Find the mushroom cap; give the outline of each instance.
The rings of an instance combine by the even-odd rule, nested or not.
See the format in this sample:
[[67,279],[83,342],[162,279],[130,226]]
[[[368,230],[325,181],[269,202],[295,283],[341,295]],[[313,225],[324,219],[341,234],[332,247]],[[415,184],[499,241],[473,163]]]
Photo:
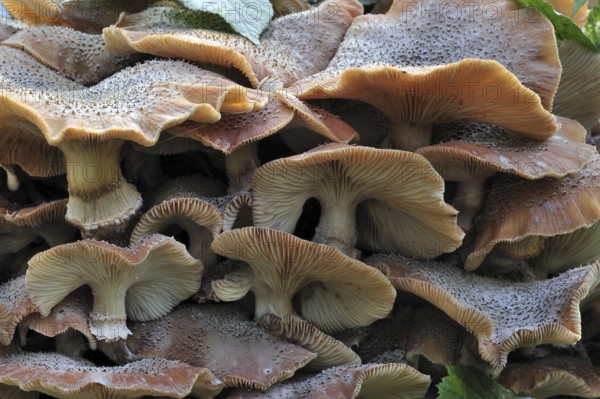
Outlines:
[[[109,51],[122,53],[141,52],[165,57],[186,59],[200,62],[234,67],[242,72],[255,88],[263,78],[271,76],[287,85],[324,69],[333,56],[346,30],[354,18],[363,12],[362,5],[353,0],[327,0],[314,9],[288,15],[271,21],[261,35],[260,40],[261,44],[259,48],[249,40],[233,34],[197,29],[190,29],[171,17],[171,13],[185,13],[185,11],[168,8],[151,8],[137,15],[122,16],[115,25],[104,29],[103,34]],[[327,18],[321,16],[326,12]],[[318,42],[313,39],[319,37]]]
[[552,279],[530,282],[515,282],[479,276],[448,264],[432,261],[418,261],[395,255],[377,255],[365,260],[370,264],[376,264],[386,269],[391,282],[399,290],[410,292],[428,301],[443,311],[477,337],[480,354],[484,360],[497,367],[506,365],[508,353],[519,347],[551,343],[573,345],[581,338],[580,303],[600,281],[600,262],[570,270]]
[[498,176],[493,179],[490,192],[473,230],[476,235],[474,244],[470,247],[464,265],[466,270],[473,270],[480,266],[486,257],[498,243],[515,243],[532,236],[548,237],[572,232],[583,227],[590,227],[600,219],[600,177],[597,172],[600,167],[600,157],[596,155],[580,172],[558,179],[547,178],[531,181],[512,176]]
[[228,231],[235,228],[248,227],[254,225],[252,217],[253,198],[251,192],[238,192],[230,197],[222,212],[223,222],[223,231]]
[[[318,198],[323,208],[348,206],[349,212],[357,214],[356,230],[359,246],[368,250],[386,252],[399,252],[418,257],[434,257],[446,252],[450,252],[460,246],[464,234],[456,223],[456,210],[443,201],[444,184],[442,179],[422,156],[407,151],[377,149],[366,147],[332,144],[319,147],[303,154],[271,161],[256,170],[253,179],[253,217],[257,226],[264,226],[287,232],[293,232],[302,211],[304,203],[311,197]],[[428,222],[423,222],[423,218],[430,218]],[[431,243],[439,243],[432,249]]]
[[194,390],[202,387],[212,394],[206,398],[212,398],[221,391],[223,385],[209,370],[195,367],[179,362],[162,359],[145,359],[122,366],[112,367],[98,367],[86,360],[76,359],[53,353],[25,353],[0,357],[0,383],[19,386],[22,390],[42,392],[61,399],[99,399],[103,398],[126,399],[140,398],[145,395],[183,398]]
[[584,26],[587,20],[589,12],[588,5],[588,1],[584,1],[583,4],[579,4],[579,8],[575,14],[576,15],[571,16],[575,1],[573,0],[548,0],[549,3],[552,4],[553,8],[561,14],[568,17],[573,20],[574,23],[581,27]]
[[92,240],[82,240],[74,243],[57,246],[36,255],[29,261],[29,267],[26,274],[26,288],[34,303],[38,305],[43,316],[47,316],[55,305],[77,288],[84,285],[90,285],[94,295],[94,305],[91,317],[92,332],[98,339],[109,340],[126,337],[129,331],[125,325],[125,317],[135,321],[144,321],[156,319],[165,315],[178,303],[194,294],[198,290],[203,267],[201,263],[189,255],[183,245],[170,238],[158,234],[147,237],[126,249],[104,242]]
[[359,356],[343,343],[324,333],[309,323],[294,315],[288,315],[281,317],[271,314],[266,314],[259,319],[258,324],[273,334],[284,338],[317,354],[316,358],[310,361],[304,368],[311,370],[321,370],[342,365],[361,364],[361,360]]
[[15,330],[18,324],[29,314],[39,311],[38,307],[32,302],[25,289],[25,278],[22,276],[0,285],[0,344],[7,346],[12,342]]
[[123,139],[149,146],[156,142],[162,130],[189,119],[197,121],[214,122],[220,118],[220,112],[237,112],[259,109],[264,105],[266,100],[254,90],[244,88],[216,74],[179,61],[150,61],[121,71],[94,86],[87,88],[68,79],[41,64],[25,52],[4,45],[0,49],[0,57],[6,61],[0,64],[0,83],[11,89],[5,93],[0,112],[0,119],[21,118],[28,120],[38,127],[50,145],[58,145],[71,140],[100,140]]
[[128,347],[138,357],[157,357],[181,361],[197,367],[207,368],[228,387],[240,387],[263,390],[280,381],[291,377],[295,371],[316,357],[315,353],[271,335],[248,319],[247,315],[234,305],[228,304],[207,304],[201,305],[185,305],[171,312],[163,318],[152,322],[131,324],[132,335],[127,340]]
[[536,93],[522,85],[516,77],[497,61],[466,58],[457,62],[425,66],[388,65],[380,62],[325,72],[302,80],[287,89],[302,100],[338,98],[364,101],[376,107],[396,124],[427,125],[467,120],[491,123],[512,130],[518,134],[536,140],[546,140],[554,134],[558,127],[554,116],[545,109]]
[[[561,71],[553,25],[540,14],[511,0],[481,0],[477,4],[465,3],[440,4],[437,0],[396,0],[385,15],[368,14],[356,17],[326,70],[308,79],[309,82],[324,81],[348,69],[340,76],[340,87],[356,73],[356,80],[362,77],[375,80],[383,78],[383,71],[377,77],[366,69],[359,73],[359,68],[375,63],[399,67],[420,67],[455,63],[468,58],[496,60],[516,76],[513,86],[506,87],[506,101],[515,101],[522,109],[528,99],[534,101],[534,97],[529,94],[525,97],[515,97],[520,82],[541,97],[541,103],[546,110],[552,110],[552,101],[558,85]],[[459,103],[456,91],[468,92],[467,86],[462,86],[460,78],[450,79],[458,85],[446,86],[442,79],[436,83],[440,86],[427,85],[426,97],[435,97],[434,93]],[[387,69],[391,76],[377,83],[380,89],[396,79],[407,84],[419,82],[402,79],[402,70]],[[479,83],[473,87],[481,88],[486,86],[486,81],[473,73],[469,84]],[[472,107],[486,105],[490,98],[479,101],[466,97]],[[405,73],[410,74],[413,70],[409,68],[404,68]],[[369,97],[378,97],[379,93],[371,93]],[[418,90],[413,87],[413,94],[418,96]],[[464,66],[476,66],[471,61]],[[449,90],[435,90],[448,86]],[[491,81],[500,84],[500,78]],[[418,68],[414,71],[428,71]],[[434,22],[435,29],[430,28]]]
[[553,113],[576,120],[582,124],[586,130],[590,130],[600,117],[600,83],[597,77],[597,72],[600,68],[600,53],[592,51],[571,40],[562,40],[557,43],[562,67],[562,71],[560,83],[554,99]]
[[530,396],[538,399],[563,395],[591,398],[596,398],[600,396],[600,371],[588,362],[581,359],[564,356],[554,356],[548,358],[544,358],[528,363],[509,363],[500,375],[498,381],[519,396]]
[[384,364],[370,363],[372,364],[341,366],[327,369],[317,375],[301,378],[277,385],[263,393],[236,390],[230,394],[229,398],[254,398],[303,399],[338,398],[352,399],[357,398],[373,399],[380,398],[414,399],[423,398],[431,382],[430,377],[420,373],[408,365],[398,363]]
[[[229,288],[227,279],[213,282],[213,290],[218,298],[224,300],[235,300],[244,296],[250,289],[254,290],[256,301],[256,319],[267,313],[274,313],[280,317],[286,316],[267,309],[291,309],[292,297],[296,295],[300,314],[310,323],[327,332],[340,331],[344,329],[366,325],[386,316],[392,308],[395,297],[395,290],[379,271],[349,257],[329,246],[306,241],[284,232],[260,227],[246,227],[225,232],[216,237],[212,244],[213,251],[223,256],[247,262],[253,271],[244,273],[244,278],[253,280],[241,290],[239,284],[233,293]],[[224,299],[228,294],[233,296]]]
[[593,146],[585,144],[586,131],[578,122],[558,116],[557,121],[560,125],[559,131],[547,140],[541,142],[522,137],[498,126],[479,123],[440,125],[433,127],[433,140],[440,143],[431,146],[418,148],[416,152],[424,156],[442,176],[445,180],[458,181],[467,181],[474,178],[485,178],[495,173],[506,173],[516,175],[526,179],[536,179],[546,177],[557,178],[580,171],[583,166],[590,161],[596,152]]
[[78,31],[68,27],[56,26],[40,26],[38,27],[29,27],[20,31],[4,41],[3,44],[24,50],[44,64],[58,71],[70,79],[87,86],[97,83],[127,66],[140,60],[140,56],[119,55],[111,54],[104,49],[104,43],[101,35],[94,35]]

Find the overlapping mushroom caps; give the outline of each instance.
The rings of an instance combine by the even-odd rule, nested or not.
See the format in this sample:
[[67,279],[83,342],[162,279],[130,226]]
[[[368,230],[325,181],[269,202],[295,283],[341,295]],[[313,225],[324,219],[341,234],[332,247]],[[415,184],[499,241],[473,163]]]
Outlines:
[[145,359],[119,367],[99,367],[84,359],[74,359],[63,355],[48,353],[23,353],[0,357],[0,384],[17,386],[26,391],[38,391],[62,399],[99,399],[103,398],[126,399],[141,398],[147,396],[165,396],[175,398],[183,398],[190,394],[198,395],[203,398],[212,398],[222,390],[223,385],[209,370],[191,366],[181,362],[158,359]]
[[166,57],[179,58],[236,68],[243,73],[255,88],[264,78],[272,77],[286,85],[325,69],[338,47],[348,27],[356,16],[362,14],[363,8],[356,0],[327,0],[312,10],[292,14],[271,21],[260,37],[260,48],[249,40],[233,34],[191,28],[181,21],[186,19],[181,16],[174,18],[174,13],[192,13],[187,11],[160,7],[151,8],[139,14],[122,16],[116,24],[104,30],[103,34],[108,50],[121,53],[142,52]]
[[220,255],[246,262],[248,266],[240,268],[226,275],[224,279],[212,282],[214,297],[222,301],[236,301],[252,290],[255,298],[255,319],[269,313],[280,317],[296,313],[292,303],[292,298],[297,303],[298,313],[312,324],[329,333],[369,324],[387,315],[392,308],[396,292],[384,276],[377,270],[347,256],[332,247],[303,240],[292,235],[280,231],[258,227],[247,227],[222,233],[212,243],[213,250]]
[[453,204],[459,211],[459,225],[466,230],[470,229],[473,218],[482,206],[485,191],[484,186],[485,180],[492,175],[498,173],[512,174],[527,179],[537,179],[545,177],[559,178],[569,174],[578,172],[584,165],[590,161],[596,152],[593,146],[585,144],[586,131],[578,122],[558,116],[557,120],[560,124],[560,130],[547,141],[540,142],[525,138],[497,126],[478,123],[464,124],[440,125],[433,128],[433,140],[438,144],[420,148],[416,151],[427,159],[445,180],[457,181],[458,185]]
[[599,258],[597,239],[593,226],[600,220],[600,204],[598,200],[600,193],[600,158],[596,154],[592,161],[577,173],[569,175],[561,179],[546,178],[533,181],[525,180],[515,176],[499,176],[494,178],[489,195],[473,230],[474,243],[466,247],[467,255],[464,264],[465,269],[472,271],[479,267],[499,243],[510,256],[517,254],[509,247],[519,247],[528,251],[520,255],[520,259],[537,257],[542,250],[549,251],[553,248],[548,238],[559,236],[553,240],[569,239],[568,235],[577,232],[589,236],[584,240],[581,235],[579,241],[580,248],[562,246],[563,250],[560,256],[554,259],[547,257],[541,266],[546,270],[541,274],[558,272]]
[[435,305],[477,337],[481,357],[495,367],[502,367],[506,364],[508,353],[519,347],[537,345],[544,343],[560,343],[573,346],[581,337],[581,329],[579,304],[600,281],[600,262],[568,271],[552,279],[533,282],[515,282],[489,278],[466,272],[452,265],[434,261],[417,261],[395,255],[375,255],[365,261],[385,270],[392,283],[397,289],[415,294]]
[[464,233],[456,224],[456,210],[443,201],[444,184],[442,179],[422,156],[405,151],[376,149],[367,147],[328,144],[296,156],[275,160],[264,165],[255,172],[253,187],[253,217],[255,224],[288,232],[293,232],[306,200],[316,198],[321,205],[321,215],[312,241],[331,245],[355,258],[359,253],[355,247],[381,252],[398,252],[421,258],[431,258],[456,249],[461,244]]
[[431,381],[429,377],[404,364],[397,363],[385,364],[372,363],[363,365],[340,366],[328,369],[315,376],[294,380],[275,386],[264,393],[235,390],[226,397],[233,398],[253,398],[306,399],[329,398],[346,398],[350,399],[359,398],[371,399],[392,397],[400,399],[418,399],[424,396]]
[[241,112],[259,109],[267,102],[256,91],[244,88],[214,73],[208,72],[186,63],[173,61],[152,61],[126,69],[89,88],[80,85],[65,78],[41,64],[31,56],[19,50],[3,46],[0,50],[0,82],[6,89],[0,109],[0,121],[24,119],[36,125],[39,130],[48,143],[59,148],[65,156],[70,195],[66,219],[88,232],[106,226],[114,228],[129,219],[141,205],[141,198],[135,187],[124,180],[119,167],[119,153],[124,140],[129,140],[145,145],[153,145],[163,129],[188,120],[215,122],[220,118],[220,112]]
[[228,387],[240,387],[263,390],[280,381],[291,377],[295,372],[316,357],[315,353],[271,335],[248,319],[247,314],[234,305],[228,304],[183,305],[157,321],[131,324],[132,335],[127,339],[127,346],[137,358],[162,358],[181,361],[197,367],[207,368]]
[[[385,15],[364,15],[356,18],[326,70],[292,85],[289,90],[303,99],[343,98],[364,101],[378,108],[392,120],[393,128],[389,141],[393,148],[412,150],[430,143],[432,124],[464,120],[478,121],[496,124],[536,140],[545,140],[555,132],[557,127],[554,117],[548,112],[561,75],[553,29],[549,22],[536,13],[526,14],[532,18],[514,20],[523,9],[513,1],[485,0],[476,6],[466,1],[457,2],[447,9],[434,0],[410,1],[395,1]],[[497,12],[490,18],[484,11],[488,7]],[[429,18],[435,18],[436,29],[431,29]],[[473,8],[471,13],[463,11],[469,7]]]
[[27,294],[25,288],[25,282],[24,277],[19,277],[0,285],[0,344],[7,346],[12,342],[14,334],[18,324],[29,314],[39,311],[38,307],[34,304]]
[[26,276],[26,287],[31,299],[39,308],[42,315],[47,316],[53,307],[74,290],[83,285],[90,285],[94,296],[94,301],[91,317],[91,330],[98,340],[112,341],[126,338],[130,333],[125,320],[146,321],[155,319],[165,315],[177,304],[193,295],[199,288],[203,267],[200,261],[191,257],[185,249],[184,245],[164,236],[156,234],[139,241],[130,248],[126,249],[103,242],[92,240],[84,240],[55,247],[34,256],[30,261]]

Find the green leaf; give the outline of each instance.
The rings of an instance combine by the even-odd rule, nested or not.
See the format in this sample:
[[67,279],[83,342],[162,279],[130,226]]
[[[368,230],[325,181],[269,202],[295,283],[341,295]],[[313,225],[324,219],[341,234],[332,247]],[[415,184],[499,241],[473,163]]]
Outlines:
[[575,0],[571,11],[570,17],[573,18],[579,9],[584,5],[587,0]]
[[595,44],[596,48],[600,49],[600,2],[590,11],[587,22],[584,28],[584,30],[593,43]]
[[462,399],[466,398],[473,399],[517,399],[517,397],[508,390],[476,368],[469,366],[449,366],[448,371],[449,375],[443,378],[441,382],[437,385],[438,391],[438,399]]
[[273,8],[269,0],[180,0],[181,4],[191,10],[206,12],[219,15],[232,27],[234,31],[250,40],[257,45],[259,45],[259,37],[273,16]]
[[583,32],[583,31],[568,18],[556,12],[551,4],[550,4],[544,0],[517,0],[518,3],[524,6],[531,7],[539,12],[551,21],[554,27],[556,36],[558,40],[563,40],[568,39],[576,42],[588,49],[595,52],[598,51],[596,47],[592,42]]

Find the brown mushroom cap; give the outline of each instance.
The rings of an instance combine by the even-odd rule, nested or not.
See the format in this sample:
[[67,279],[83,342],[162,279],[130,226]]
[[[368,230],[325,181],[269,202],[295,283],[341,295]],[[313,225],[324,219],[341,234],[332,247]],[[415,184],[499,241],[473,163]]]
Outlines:
[[71,28],[58,26],[41,26],[24,29],[2,42],[6,45],[24,50],[46,65],[60,72],[65,76],[79,83],[87,86],[97,83],[127,66],[140,60],[140,56],[133,56],[115,55],[107,52],[104,48],[104,43],[101,35],[93,35],[78,31]]
[[273,314],[266,314],[257,321],[261,326],[273,334],[284,338],[317,354],[317,357],[309,362],[304,368],[314,370],[321,370],[332,367],[354,364],[361,364],[361,360],[359,356],[343,343],[324,333],[309,323],[294,315],[290,314],[283,317],[279,317]]
[[313,240],[333,245],[348,253],[354,254],[357,241],[359,247],[374,251],[387,252],[399,252],[418,257],[434,257],[457,248],[462,243],[463,233],[456,224],[456,211],[443,201],[444,184],[441,178],[424,158],[419,155],[405,151],[376,149],[367,147],[330,144],[296,156],[275,160],[264,165],[255,172],[253,187],[253,217],[257,226],[264,226],[288,232],[293,232],[306,201],[313,196],[321,203],[321,216]]
[[61,399],[100,399],[104,398],[125,399],[141,398],[145,395],[181,398],[197,390],[206,394],[205,398],[212,398],[222,390],[223,385],[209,370],[195,367],[179,362],[160,359],[146,359],[118,367],[97,367],[87,360],[70,358],[62,355],[49,353],[26,353],[0,357],[0,383],[19,386],[23,390],[42,392]]
[[394,255],[378,255],[365,260],[370,264],[376,264],[388,269],[388,278],[397,289],[415,294],[435,305],[477,337],[480,354],[484,360],[497,367],[506,365],[508,353],[519,347],[550,343],[573,345],[581,338],[581,330],[579,306],[580,302],[600,280],[600,262],[571,270],[549,280],[530,282],[514,282],[489,278],[470,273],[448,264],[431,261],[418,261]]
[[184,246],[173,239],[157,234],[146,238],[127,249],[106,243],[93,240],[84,240],[55,247],[34,256],[29,262],[29,267],[26,274],[26,288],[34,303],[38,305],[43,316],[47,316],[53,307],[72,291],[83,285],[90,285],[94,295],[94,303],[91,316],[91,330],[98,340],[110,341],[127,337],[129,331],[125,323],[126,318],[137,321],[153,320],[165,315],[178,303],[194,294],[198,290],[203,267],[201,263],[188,254]]
[[[182,27],[179,21],[183,18],[173,18],[170,14],[187,12],[170,8],[151,8],[137,15],[122,16],[116,24],[104,30],[103,34],[108,50],[121,53],[142,52],[166,57],[187,59],[200,62],[235,67],[243,73],[255,88],[263,78],[271,76],[287,85],[324,69],[334,54],[346,30],[354,18],[364,10],[357,1],[328,0],[314,9],[281,17],[271,21],[260,37],[261,44],[259,48],[250,41],[234,34]],[[320,37],[315,43],[314,37]]]
[[157,321],[131,324],[132,335],[127,339],[127,345],[137,357],[157,357],[181,361],[197,367],[207,368],[228,387],[240,387],[263,390],[280,381],[291,377],[295,371],[316,357],[314,353],[269,334],[248,319],[247,314],[234,305],[228,304],[203,304],[202,306],[194,305],[186,305],[175,310]]
[[465,270],[473,270],[480,266],[486,257],[498,243],[515,243],[532,236],[549,237],[573,232],[578,229],[590,227],[600,219],[600,177],[597,172],[600,167],[600,157],[596,156],[580,172],[558,179],[547,178],[531,181],[512,176],[499,176],[494,178],[489,195],[473,230],[476,237],[473,246],[469,248],[465,263]]
[[213,281],[212,288],[217,299],[226,301],[239,300],[251,290],[255,296],[255,318],[258,319],[269,312],[281,317],[295,313],[292,304],[292,297],[296,296],[299,312],[306,320],[326,332],[334,332],[349,328],[366,325],[386,316],[392,308],[396,292],[379,271],[347,256],[331,247],[306,241],[281,231],[257,227],[246,227],[225,232],[215,238],[212,245],[213,250],[220,255],[247,262],[250,266],[229,274],[223,280]]
[[22,276],[9,281],[0,286],[0,344],[7,346],[12,342],[15,330],[18,324],[29,314],[39,311],[38,307],[32,302],[25,289],[25,278]]
[[600,370],[589,363],[580,359],[564,356],[554,356],[533,361],[529,363],[509,363],[501,374],[498,381],[519,396],[530,396],[538,399],[563,395],[591,398],[600,397]]
[[227,397],[232,398],[248,398],[309,399],[332,398],[345,398],[350,399],[359,398],[372,399],[383,398],[416,399],[423,398],[431,381],[429,376],[420,373],[406,364],[393,363],[389,364],[372,364],[343,366],[328,369],[315,376],[310,376],[277,385],[263,393],[235,390]]

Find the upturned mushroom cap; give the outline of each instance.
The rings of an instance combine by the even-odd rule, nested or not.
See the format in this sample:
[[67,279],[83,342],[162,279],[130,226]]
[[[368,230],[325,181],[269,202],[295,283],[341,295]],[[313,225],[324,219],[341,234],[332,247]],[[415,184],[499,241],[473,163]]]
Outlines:
[[328,369],[315,376],[309,376],[277,385],[263,393],[236,390],[229,394],[228,398],[301,399],[343,398],[352,399],[357,398],[374,399],[378,398],[411,399],[418,399],[423,398],[431,382],[430,377],[421,373],[407,365],[398,363],[384,364],[370,363],[372,364],[343,366]]
[[431,261],[418,261],[394,255],[378,255],[365,260],[370,264],[375,264],[388,269],[388,276],[395,287],[400,290],[410,292],[428,301],[443,311],[477,337],[480,354],[484,360],[497,367],[506,365],[508,353],[519,347],[550,343],[573,345],[581,338],[581,330],[579,304],[600,281],[600,262],[570,270],[552,279],[532,282],[515,282],[489,278],[466,272],[452,265]]
[[223,221],[223,231],[228,231],[235,228],[248,227],[254,225],[252,214],[253,200],[251,192],[238,192],[231,197],[225,206],[222,213]]
[[330,333],[344,329],[366,325],[386,316],[392,308],[396,291],[379,271],[347,256],[332,247],[303,240],[290,234],[266,228],[246,227],[225,232],[215,238],[212,245],[214,251],[223,256],[247,262],[250,266],[231,273],[222,280],[212,282],[212,289],[217,299],[227,301],[239,300],[252,290],[255,297],[255,316],[257,320],[269,312],[280,317],[296,313],[291,303],[294,296],[298,304],[298,311],[307,321],[326,332]]
[[361,360],[359,356],[343,343],[324,333],[309,323],[294,315],[290,314],[283,317],[279,317],[273,314],[266,314],[257,321],[261,326],[273,334],[284,338],[317,354],[316,358],[310,361],[304,368],[311,370],[321,370],[342,365],[361,364]]
[[0,285],[0,344],[7,346],[12,342],[17,325],[29,314],[39,311],[38,307],[34,304],[26,292],[25,287],[25,277],[19,277]]
[[104,43],[101,35],[92,35],[66,27],[54,26],[42,26],[23,29],[3,42],[3,44],[24,50],[46,65],[58,71],[68,78],[86,86],[95,84],[127,66],[141,60],[141,56],[119,55],[111,54],[104,49]]
[[588,130],[600,119],[600,83],[597,78],[600,67],[600,54],[589,50],[578,43],[568,40],[562,40],[557,43],[562,67],[562,71],[560,83],[554,99],[553,113],[577,120]]
[[405,151],[377,149],[366,147],[329,144],[300,155],[280,159],[267,163],[255,172],[253,187],[253,218],[257,226],[264,226],[287,232],[293,232],[306,200],[315,198],[321,203],[321,215],[313,240],[335,246],[348,254],[356,255],[355,247],[382,252],[398,252],[421,258],[435,257],[445,252],[450,252],[460,246],[464,234],[456,224],[456,210],[443,201],[444,184],[442,179],[422,156]]
[[291,377],[295,372],[317,356],[314,353],[269,334],[254,323],[237,306],[229,304],[203,304],[202,306],[188,305],[178,308],[159,320],[152,322],[131,324],[132,335],[127,339],[127,345],[137,357],[156,357],[181,361],[194,366],[207,368],[228,387],[240,387],[263,390],[280,381]]
[[49,353],[25,353],[0,357],[0,383],[17,386],[24,390],[41,392],[62,399],[101,399],[105,398],[124,399],[140,398],[146,396],[165,396],[175,398],[183,398],[196,391],[202,392],[206,398],[212,398],[222,390],[223,385],[209,370],[195,367],[179,362],[160,359],[146,359],[118,367],[98,367],[86,360],[70,358],[62,355]]
[[[186,11],[169,8],[151,8],[137,15],[122,16],[115,25],[104,29],[103,34],[108,50],[121,53],[142,52],[172,58],[181,58],[206,63],[233,67],[241,71],[255,88],[264,78],[271,76],[287,85],[324,69],[333,56],[353,18],[363,13],[362,5],[353,0],[329,0],[312,10],[291,14],[271,21],[260,37],[260,48],[250,41],[234,34],[188,28],[179,22],[182,18],[172,18],[173,13],[185,13]],[[320,37],[316,43],[314,37]]]
[[[26,345],[26,338],[28,330],[33,330],[45,336],[51,337],[55,337],[70,330],[79,332],[86,338],[90,349],[95,350],[97,346],[95,337],[91,333],[89,325],[89,321],[92,308],[91,297],[87,291],[83,290],[77,290],[69,295],[55,306],[52,309],[48,316],[43,317],[38,313],[32,313],[27,315],[19,324],[20,345]],[[24,280],[23,282],[23,290],[25,291]]]
[[[600,166],[600,157],[596,156],[579,172],[560,179],[547,178],[531,181],[511,176],[501,176],[494,178],[488,197],[473,230],[475,237],[474,244],[467,249],[468,253],[464,265],[466,270],[474,270],[481,265],[487,255],[500,243],[517,243],[532,236],[549,237],[573,232],[579,229],[590,227],[600,219],[600,177],[598,173]],[[573,262],[572,267],[582,263]]]
[[186,120],[213,122],[220,118],[220,112],[238,112],[260,109],[266,102],[256,91],[244,88],[215,74],[182,62],[170,61],[152,61],[126,69],[89,88],[75,83],[44,66],[28,54],[3,45],[0,49],[0,57],[5,61],[0,64],[0,83],[11,89],[4,97],[0,109],[0,120],[25,119],[36,125],[50,145],[57,146],[65,155],[70,196],[66,219],[86,231],[120,224],[130,218],[141,206],[141,198],[135,187],[124,180],[119,167],[120,149],[124,139],[144,145],[151,145],[156,142],[161,131]]
[[509,363],[500,375],[499,382],[517,395],[532,397],[538,399],[563,395],[591,398],[600,397],[600,371],[588,362],[577,358],[562,356],[555,356],[536,360],[530,363]]
[[125,324],[126,318],[136,321],[146,321],[155,319],[165,315],[178,303],[188,298],[198,290],[203,267],[201,262],[191,257],[183,245],[170,238],[157,234],[138,242],[128,249],[93,240],[84,240],[55,247],[34,256],[29,262],[29,267],[26,274],[26,288],[33,302],[39,306],[42,316],[47,316],[53,307],[75,289],[84,285],[89,285],[94,295],[94,303],[91,316],[91,330],[98,340],[112,341],[120,338],[124,340],[130,332]]
[[41,236],[50,247],[73,241],[76,239],[76,230],[65,222],[65,216],[67,204],[67,199],[48,202],[34,207],[22,208],[11,212],[8,211],[0,213],[0,253],[15,253]]

